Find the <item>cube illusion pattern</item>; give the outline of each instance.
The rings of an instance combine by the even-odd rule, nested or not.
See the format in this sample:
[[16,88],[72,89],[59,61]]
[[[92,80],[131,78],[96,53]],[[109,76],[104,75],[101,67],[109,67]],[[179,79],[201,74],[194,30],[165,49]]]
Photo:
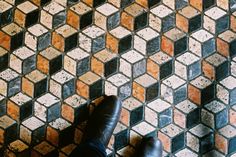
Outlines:
[[6,0],[2,0],[0,6],[0,156],[49,157],[66,157],[80,143],[88,117],[103,98],[102,95],[118,95],[122,102],[122,110],[120,120],[115,129],[107,149],[107,153],[109,157],[131,156],[143,136],[156,136],[162,141],[164,149],[163,156],[168,157],[172,156],[179,157],[185,156],[192,157],[204,156],[231,157],[236,157],[236,6],[236,0],[105,0]]

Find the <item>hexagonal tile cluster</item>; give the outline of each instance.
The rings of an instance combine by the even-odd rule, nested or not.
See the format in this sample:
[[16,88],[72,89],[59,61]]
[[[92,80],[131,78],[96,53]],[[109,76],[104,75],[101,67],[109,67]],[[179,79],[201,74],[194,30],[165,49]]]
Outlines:
[[88,117],[100,102],[104,95],[117,95],[122,101],[122,110],[120,120],[114,131],[107,150],[108,157],[130,157],[143,136],[157,136],[163,143],[163,156],[188,157],[236,157],[236,0],[230,0],[0,0],[0,156],[33,157],[66,157],[80,143]]

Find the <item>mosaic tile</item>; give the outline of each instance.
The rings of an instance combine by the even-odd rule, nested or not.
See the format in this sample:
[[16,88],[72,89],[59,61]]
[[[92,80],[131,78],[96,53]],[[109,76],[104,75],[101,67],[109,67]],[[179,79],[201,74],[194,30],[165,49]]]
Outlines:
[[147,73],[157,80],[161,80],[169,76],[173,73],[173,60],[170,56],[165,53],[161,51],[154,54],[147,59]]
[[46,122],[50,122],[58,118],[59,118],[60,114],[60,104],[61,106],[60,100],[56,97],[49,93],[47,93],[37,99],[34,105],[34,115],[41,120]]
[[22,27],[26,27],[26,28],[31,26],[37,23],[39,18],[39,8],[35,5],[29,1],[26,1],[18,5],[15,11],[14,16],[14,21]]
[[207,30],[211,32],[211,33],[218,34],[222,32],[227,29],[228,29],[229,25],[229,17],[226,12],[221,9],[217,7],[213,7],[205,12],[204,19],[203,27]]
[[169,77],[162,81],[161,86],[161,97],[165,100],[171,103],[177,104],[178,103],[182,101],[186,98],[187,98],[187,89],[186,82],[182,79],[175,75],[173,75]]
[[46,75],[42,73],[38,70],[37,69],[29,73],[22,78],[22,91],[23,91],[28,95],[34,98],[37,97],[38,97],[47,92],[47,88],[48,84],[47,75]]
[[225,103],[230,105],[234,105],[236,103],[235,100],[236,102],[234,95],[235,91],[235,87],[234,83],[236,80],[234,77],[230,76],[227,77],[221,81],[220,80],[220,84],[217,85],[217,98],[218,98]]
[[190,6],[187,6],[180,10],[179,10],[177,14],[176,15],[176,25],[177,27],[185,32],[189,32],[190,33],[197,30],[201,27],[202,21],[202,17],[200,12],[196,9]]
[[184,134],[183,130],[179,127],[173,124],[169,124],[169,125],[165,127],[158,131],[158,137],[161,141],[163,144],[163,149],[168,152],[173,152],[173,153],[183,148],[184,148],[185,145]]
[[164,101],[160,99],[157,99],[147,104],[147,106],[157,112],[157,123],[154,125],[158,125],[158,128],[162,128],[168,125],[169,124],[171,124],[173,117],[172,119],[173,112],[170,104],[169,103]]
[[214,129],[215,128],[219,129],[227,124],[228,120],[226,117],[228,117],[228,113],[226,108],[225,105],[217,101],[212,101],[212,102],[206,105],[205,106],[206,109],[202,109],[202,114],[201,112],[202,118],[202,122],[210,127]]
[[25,144],[25,143],[20,140],[17,140],[15,141],[11,143],[10,143],[6,151],[6,154],[13,154],[17,156],[30,156],[30,150],[29,146]]
[[196,152],[205,153],[209,151],[213,148],[214,144],[214,135],[212,129],[211,129],[206,126],[202,124],[200,124],[189,130],[189,133],[187,139],[187,145],[192,149],[196,151]]
[[162,50],[171,56],[175,56],[180,54],[184,52],[187,48],[187,38],[186,34],[179,30],[180,29],[174,28],[166,32],[162,37],[161,46]]
[[12,22],[13,18],[12,13],[13,15],[13,6],[4,1],[1,1],[0,4],[1,8],[0,6],[0,19],[1,23],[0,24],[1,26],[6,24],[10,24],[8,23]]
[[217,51],[224,56],[228,57],[228,56],[232,57],[235,56],[234,52],[236,47],[235,46],[236,38],[236,34],[233,32],[229,30],[226,31],[218,35],[217,42]]
[[[50,157],[54,156],[67,157],[71,152],[81,141],[88,117],[103,98],[103,95],[118,95],[122,102],[121,116],[118,124],[106,149],[109,157],[132,156],[143,136],[158,136],[164,143],[163,157],[177,156],[220,156],[235,156],[236,152],[235,148],[236,104],[234,97],[236,69],[235,44],[236,20],[236,0],[230,0],[106,0],[5,0],[0,2],[0,149],[0,156],[5,156],[4,151],[9,156],[25,156]],[[16,151],[21,145],[23,149]]]
[[96,8],[96,10],[94,14],[95,21],[94,21],[96,25],[100,27],[105,30],[110,30],[114,28],[119,25],[120,19],[120,14],[119,9],[108,3],[106,3]]
[[189,50],[196,54],[196,55],[200,57],[204,57],[208,56],[213,53],[215,52],[216,48],[215,43],[215,39],[213,35],[203,29],[201,29],[196,32],[195,32],[190,36],[189,41]]
[[41,13],[40,19],[40,23],[49,29],[56,28],[65,23],[66,19],[66,13],[65,8],[61,5],[55,2],[52,2],[45,6],[44,6],[40,13]]
[[126,75],[126,76],[135,78],[142,75],[146,72],[146,68],[143,68],[146,66],[146,62],[145,58],[141,54],[134,50],[132,50],[122,54],[120,61],[120,64],[119,71]]
[[215,4],[215,0],[201,0],[198,2],[193,0],[189,0],[190,5],[194,6],[195,8],[202,12],[203,11],[207,10],[209,8]]
[[175,20],[175,16],[173,12],[173,10],[169,9],[167,6],[163,5],[158,5],[150,10],[149,19],[149,23],[150,27],[158,31],[159,32],[165,32],[173,28],[174,20]]
[[32,72],[36,67],[36,56],[35,52],[31,50],[25,46],[13,51],[13,52],[10,56],[10,67],[17,72],[21,74],[26,74]]
[[15,23],[11,23],[1,28],[0,35],[1,36],[0,41],[0,46],[10,51],[11,51],[15,50],[23,45],[23,40],[24,32],[22,28]]
[[179,103],[180,104],[175,105],[176,109],[174,109],[174,122],[179,126],[183,128],[190,128],[196,125],[200,122],[200,110],[197,106],[197,105],[188,100],[185,100]]
[[9,97],[19,92],[20,92],[21,85],[21,81],[18,73],[17,73],[9,68],[7,68],[7,69],[1,72],[0,75],[0,87],[1,85],[0,94],[1,94],[5,96],[9,96]]
[[38,143],[43,140],[45,133],[46,129],[45,125],[42,121],[35,117],[31,117],[22,122],[22,125],[20,125],[20,134],[19,136],[21,140],[28,144],[32,144],[34,145]]
[[236,134],[235,128],[230,125],[228,125],[219,130],[219,132],[215,134],[215,141],[218,143],[215,143],[216,148],[221,152],[224,154],[231,154],[236,152],[234,151],[236,151],[234,146],[235,144],[236,135],[235,132]]
[[113,52],[116,53],[123,53],[131,48],[132,44],[132,40],[133,38],[130,31],[125,28],[126,27],[119,26],[111,30],[107,33],[106,40],[106,48],[107,48]]
[[215,83],[203,76],[200,76],[190,82],[190,84],[188,84],[188,98],[195,103],[199,105],[203,105],[207,103],[215,98]]
[[200,75],[202,70],[201,69],[201,65],[200,58],[192,53],[191,52],[187,52],[177,57],[175,61],[175,74],[176,74],[182,78],[186,80],[191,80],[195,78]]
[[202,68],[204,75],[208,78],[212,80],[216,80],[218,81],[223,79],[229,75],[229,62],[226,58],[221,55],[217,53],[214,54],[206,58],[202,61]]
[[92,24],[92,20],[93,16],[92,12],[92,8],[89,7],[89,6],[82,2],[80,2],[76,4],[70,7],[70,8],[67,12],[67,23],[76,29],[82,29]]
[[33,106],[32,99],[28,96],[20,92],[20,93],[17,94],[11,97],[10,100],[7,101],[7,113],[10,117],[18,122],[30,117],[32,115],[33,111]]
[[122,26],[123,26],[129,30],[132,31],[136,31],[146,26],[147,24],[147,18],[148,18],[146,9],[135,3],[133,3],[126,7],[125,7],[121,14],[121,18],[120,22]]

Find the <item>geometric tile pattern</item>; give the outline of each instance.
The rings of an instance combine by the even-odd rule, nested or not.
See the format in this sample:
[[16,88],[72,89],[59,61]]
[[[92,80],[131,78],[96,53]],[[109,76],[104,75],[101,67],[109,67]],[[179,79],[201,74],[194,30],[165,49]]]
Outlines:
[[142,136],[157,136],[162,141],[164,148],[164,156],[171,156],[180,157],[184,156],[193,157],[203,156],[232,157],[236,156],[236,0],[103,0],[1,0],[0,5],[0,156],[19,156],[30,157],[55,156],[66,157],[80,142],[87,119],[104,94],[109,95],[118,95],[123,103],[120,120],[114,131],[107,150],[108,156],[131,156]]

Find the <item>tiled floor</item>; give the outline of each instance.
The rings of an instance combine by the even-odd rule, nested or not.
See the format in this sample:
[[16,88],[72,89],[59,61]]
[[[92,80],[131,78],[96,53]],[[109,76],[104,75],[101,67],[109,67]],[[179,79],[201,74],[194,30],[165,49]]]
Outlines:
[[103,94],[110,95],[118,95],[123,103],[122,114],[107,149],[109,156],[131,156],[142,136],[157,136],[163,142],[164,150],[163,156],[188,157],[236,157],[236,0],[70,0],[0,0],[0,156],[33,157],[66,157],[80,142],[87,117],[101,100]]

